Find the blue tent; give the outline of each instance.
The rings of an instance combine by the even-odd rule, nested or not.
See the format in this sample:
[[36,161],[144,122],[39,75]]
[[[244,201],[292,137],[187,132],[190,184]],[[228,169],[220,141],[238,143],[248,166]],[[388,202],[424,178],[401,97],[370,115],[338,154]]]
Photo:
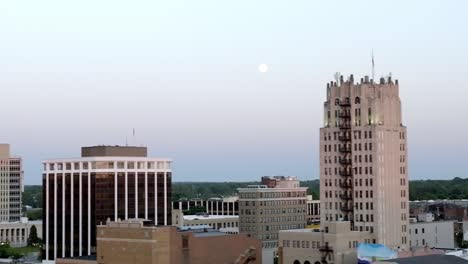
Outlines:
[[376,244],[360,243],[359,242],[357,251],[358,259],[358,264],[370,264],[374,261],[394,259],[398,256],[397,252],[389,248],[382,244]]

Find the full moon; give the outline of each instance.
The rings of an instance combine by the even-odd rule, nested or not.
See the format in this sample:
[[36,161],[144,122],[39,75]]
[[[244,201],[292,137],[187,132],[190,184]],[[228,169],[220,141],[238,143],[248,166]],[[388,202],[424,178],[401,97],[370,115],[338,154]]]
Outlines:
[[268,72],[268,65],[266,64],[260,64],[258,67],[259,72],[264,73]]

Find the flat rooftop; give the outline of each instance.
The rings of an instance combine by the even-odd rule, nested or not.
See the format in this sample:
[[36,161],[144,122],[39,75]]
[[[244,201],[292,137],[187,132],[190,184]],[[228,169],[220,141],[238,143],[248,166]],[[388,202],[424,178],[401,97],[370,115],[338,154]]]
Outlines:
[[459,257],[448,255],[428,255],[426,256],[421,256],[405,258],[394,259],[392,260],[388,260],[378,263],[386,263],[407,264],[468,264],[468,260]]
[[229,219],[237,219],[240,217],[237,215],[229,215],[231,216],[223,215],[184,215],[183,218],[185,220],[191,221],[192,220],[212,220]]
[[179,233],[180,232],[188,232],[192,233],[195,237],[203,237],[220,236],[224,236],[229,234],[215,230],[211,227],[208,225],[200,225],[198,226],[183,226],[178,228]]
[[304,229],[295,229],[283,230],[279,230],[279,232],[288,232],[305,233],[319,233],[320,231],[319,229],[315,228],[306,228]]

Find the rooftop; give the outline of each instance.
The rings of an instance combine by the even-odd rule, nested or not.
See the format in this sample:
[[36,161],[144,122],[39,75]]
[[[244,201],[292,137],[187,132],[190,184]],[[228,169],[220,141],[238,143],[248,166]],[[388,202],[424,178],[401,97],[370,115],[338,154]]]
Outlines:
[[84,256],[79,256],[71,257],[61,258],[64,259],[70,259],[83,260],[96,261],[97,259],[96,255],[88,255]]
[[315,228],[307,228],[303,229],[295,229],[283,230],[279,230],[280,233],[284,232],[288,232],[289,234],[289,232],[304,233],[315,233],[320,232],[320,230]]
[[216,231],[211,227],[208,225],[200,225],[198,226],[182,226],[177,229],[181,232],[189,232],[193,233],[194,237],[203,237],[220,236],[224,236],[229,234],[221,232],[220,231]]
[[207,220],[226,219],[233,219],[233,218],[237,219],[240,217],[236,215],[197,215],[184,215],[183,218],[185,220],[191,221],[192,220]]
[[381,263],[386,263],[407,264],[468,264],[468,261],[461,258],[455,256],[445,255],[430,255],[426,256],[421,256],[405,258],[401,258],[392,260],[387,260],[383,262],[378,262]]

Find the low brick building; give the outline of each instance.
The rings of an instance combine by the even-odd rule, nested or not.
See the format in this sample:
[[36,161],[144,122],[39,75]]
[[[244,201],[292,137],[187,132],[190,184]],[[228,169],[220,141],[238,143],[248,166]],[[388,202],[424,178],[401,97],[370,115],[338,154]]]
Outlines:
[[97,233],[97,255],[95,260],[91,259],[87,260],[79,259],[61,259],[57,259],[57,264],[136,264],[141,263],[156,264],[194,264],[219,263],[258,264],[262,262],[261,255],[261,241],[250,237],[245,234],[228,234],[206,229],[193,229],[184,231],[172,226],[159,227],[151,226],[145,226],[143,220],[129,220],[118,222],[109,222],[105,225],[98,226]]

